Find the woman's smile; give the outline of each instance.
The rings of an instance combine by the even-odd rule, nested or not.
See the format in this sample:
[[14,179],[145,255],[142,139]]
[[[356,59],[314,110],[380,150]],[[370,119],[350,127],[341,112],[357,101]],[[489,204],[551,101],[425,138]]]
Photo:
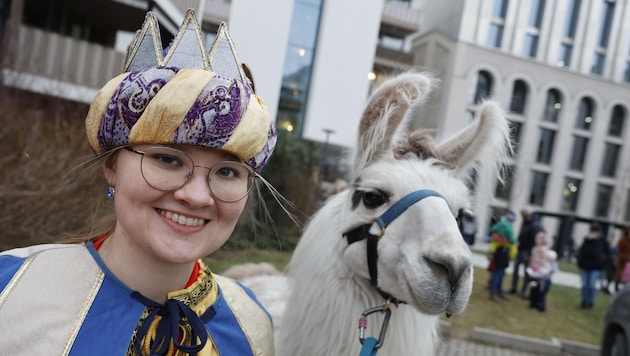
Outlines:
[[177,213],[160,209],[156,209],[159,214],[173,222],[182,225],[193,227],[204,225],[210,221],[205,219],[194,217],[186,216],[182,214]]

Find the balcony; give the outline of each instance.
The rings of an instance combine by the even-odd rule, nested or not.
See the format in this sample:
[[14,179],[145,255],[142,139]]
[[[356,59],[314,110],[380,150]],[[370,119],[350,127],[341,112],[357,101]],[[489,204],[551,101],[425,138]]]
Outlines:
[[412,66],[413,62],[413,54],[401,51],[396,50],[383,46],[379,44],[376,49],[375,60],[375,65],[386,67],[397,70],[402,68],[402,70],[407,69]]
[[10,47],[9,54],[3,59],[2,78],[5,85],[82,102],[90,102],[97,91],[101,87],[111,78],[121,73],[124,55],[110,48],[50,32],[26,26],[20,24],[18,33]]
[[381,26],[384,25],[389,28],[395,28],[401,35],[405,36],[420,31],[420,23],[421,11],[417,9],[409,7],[408,3],[403,3],[395,1],[386,1],[384,5],[381,21]]

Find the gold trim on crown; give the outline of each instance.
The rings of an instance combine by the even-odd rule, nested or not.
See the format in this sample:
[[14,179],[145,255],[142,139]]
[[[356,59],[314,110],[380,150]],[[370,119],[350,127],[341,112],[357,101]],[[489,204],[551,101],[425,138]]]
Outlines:
[[188,9],[177,34],[168,47],[165,55],[162,46],[158,21],[152,11],[147,13],[142,28],[138,31],[128,47],[127,54],[123,67],[123,72],[140,70],[158,66],[172,66],[180,68],[199,69],[211,71],[232,79],[239,79],[248,84],[250,83],[241,65],[233,42],[228,32],[226,23],[222,22],[219,26],[215,40],[209,52],[206,52],[203,33],[197,20],[194,9]]

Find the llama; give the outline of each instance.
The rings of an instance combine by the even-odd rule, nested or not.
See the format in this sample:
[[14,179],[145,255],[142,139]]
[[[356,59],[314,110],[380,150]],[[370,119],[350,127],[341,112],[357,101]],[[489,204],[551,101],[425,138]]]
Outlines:
[[[276,332],[276,351],[279,356],[308,355],[358,355],[361,350],[357,321],[368,308],[383,306],[387,311],[367,313],[368,325],[363,329],[365,338],[373,336],[381,342],[379,353],[383,355],[434,355],[439,339],[439,315],[459,314],[465,309],[472,290],[473,269],[471,252],[458,230],[456,216],[459,209],[471,207],[470,195],[465,183],[472,168],[478,164],[494,170],[499,177],[502,164],[510,154],[509,127],[503,113],[495,103],[487,101],[482,104],[479,117],[450,139],[439,142],[425,129],[408,134],[405,129],[436,84],[436,80],[426,73],[409,71],[387,81],[371,95],[361,119],[358,144],[349,188],[329,198],[308,223],[287,269],[288,285],[276,282],[272,285],[289,288],[287,303],[278,308],[278,290],[270,291],[266,282],[251,277],[243,280],[272,311]],[[388,327],[379,339],[385,316],[389,317]],[[274,305],[270,306],[269,292],[274,294]],[[398,202],[393,212],[388,209]]]

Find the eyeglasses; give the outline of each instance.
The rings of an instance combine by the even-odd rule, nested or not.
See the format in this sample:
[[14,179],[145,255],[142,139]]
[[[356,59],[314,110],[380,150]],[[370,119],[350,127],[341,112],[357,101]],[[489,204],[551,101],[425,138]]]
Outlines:
[[252,188],[256,175],[252,168],[242,162],[230,161],[219,162],[209,167],[194,165],[192,158],[184,152],[173,148],[161,146],[154,146],[142,151],[129,147],[124,147],[130,151],[142,155],[141,162],[141,173],[147,184],[160,191],[174,191],[185,185],[192,176],[195,168],[207,169],[209,173],[207,178],[210,191],[214,197],[224,202],[236,202],[246,197]]

